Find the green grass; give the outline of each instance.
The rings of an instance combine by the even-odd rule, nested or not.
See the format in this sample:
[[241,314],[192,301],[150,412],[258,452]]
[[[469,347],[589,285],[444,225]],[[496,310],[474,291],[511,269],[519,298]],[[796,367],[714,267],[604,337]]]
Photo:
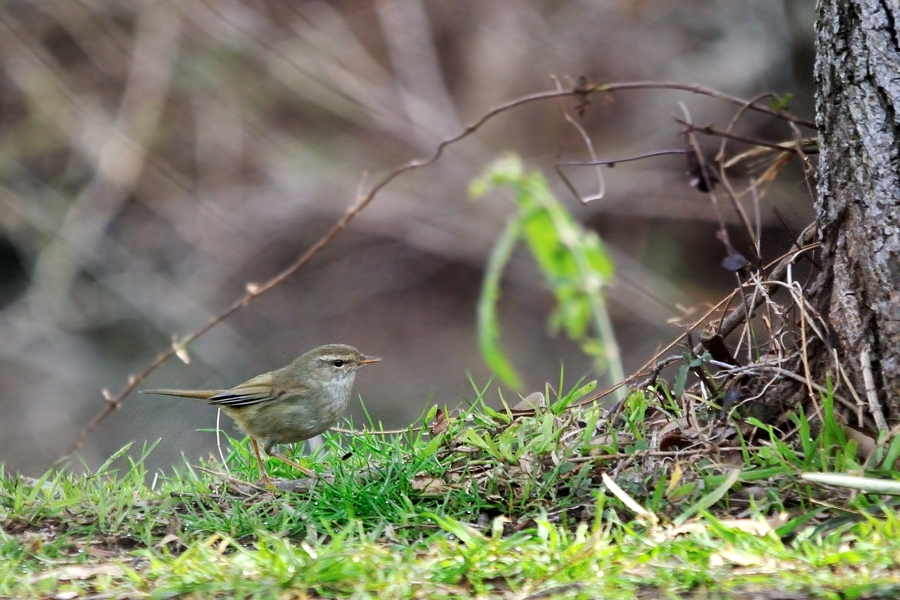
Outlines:
[[[331,435],[313,456],[294,457],[329,477],[301,494],[264,489],[241,483],[257,479],[256,465],[246,442],[233,442],[226,475],[221,464],[206,463],[168,475],[147,473],[142,464],[152,447],[135,454],[124,448],[91,476],[53,470],[37,481],[0,470],[0,596],[62,598],[90,595],[97,597],[378,597],[401,598],[462,597],[540,598],[739,597],[743,594],[793,591],[823,598],[894,597],[900,593],[900,525],[893,496],[826,490],[803,481],[799,474],[807,470],[845,471],[857,464],[851,444],[828,419],[817,435],[791,445],[762,426],[753,442],[741,440],[733,451],[695,452],[689,448],[660,456],[659,440],[667,440],[664,427],[685,418],[675,403],[663,408],[643,394],[632,393],[612,427],[599,407],[567,408],[587,388],[580,388],[554,401],[536,415],[515,415],[483,406],[479,389],[472,407],[451,415],[444,428],[413,430],[401,436]],[[290,467],[270,459],[270,474],[289,480],[295,476]],[[435,427],[435,408],[422,420]]]

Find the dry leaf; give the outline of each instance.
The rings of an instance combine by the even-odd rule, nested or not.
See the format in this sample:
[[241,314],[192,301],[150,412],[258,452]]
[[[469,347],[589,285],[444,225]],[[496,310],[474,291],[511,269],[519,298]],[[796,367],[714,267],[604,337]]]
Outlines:
[[532,393],[515,405],[512,409],[516,411],[527,410],[536,410],[546,408],[547,404],[543,393],[539,391]]
[[[781,513],[774,517],[766,519],[753,518],[747,519],[725,519],[718,521],[721,525],[730,529],[734,529],[760,537],[768,534],[786,523],[789,516],[785,513]],[[677,527],[674,527],[666,531],[668,539],[682,534],[693,533],[703,533],[709,528],[707,524],[701,521],[692,521]]]
[[439,407],[432,422],[429,426],[429,430],[432,436],[437,436],[447,431],[450,422],[445,412]]
[[411,489],[424,495],[442,495],[451,488],[442,479],[426,476],[416,476],[411,483]]
[[857,441],[857,459],[867,460],[874,452],[877,446],[877,435],[869,433],[858,428],[843,424],[840,424],[848,439]]
[[157,548],[161,548],[165,547],[168,543],[176,542],[179,544],[184,545],[180,537],[172,533],[166,535],[155,545]]
[[44,572],[28,579],[31,584],[46,579],[73,580],[80,580],[89,579],[100,575],[113,576],[119,576],[124,574],[124,570],[118,565],[110,563],[92,566],[80,565],[70,565]]
[[719,551],[710,555],[709,560],[709,567],[719,567],[727,565],[737,565],[742,567],[755,566],[772,565],[773,561],[770,559],[730,549]]

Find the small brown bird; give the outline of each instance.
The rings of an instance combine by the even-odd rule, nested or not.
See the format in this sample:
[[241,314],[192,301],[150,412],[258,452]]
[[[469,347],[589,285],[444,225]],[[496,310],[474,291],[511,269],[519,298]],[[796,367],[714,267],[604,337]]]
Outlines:
[[277,445],[304,441],[323,433],[337,421],[348,405],[357,370],[363,365],[378,362],[379,358],[365,355],[349,345],[329,344],[314,349],[300,356],[287,366],[258,376],[227,390],[183,390],[163,389],[145,390],[140,393],[203,399],[222,409],[250,437],[262,478],[265,482],[269,481],[259,451],[258,440],[262,441],[265,453],[309,474],[313,474],[307,469],[274,451]]

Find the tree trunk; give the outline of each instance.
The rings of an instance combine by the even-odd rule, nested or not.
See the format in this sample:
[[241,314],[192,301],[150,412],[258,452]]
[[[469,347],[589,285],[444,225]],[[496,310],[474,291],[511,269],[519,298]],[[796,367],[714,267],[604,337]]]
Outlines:
[[[820,0],[817,27],[817,119],[820,147],[817,210],[824,271],[811,289],[822,315],[837,334],[838,357],[860,398],[871,407],[874,394],[890,426],[900,421],[900,113],[900,4],[895,0]],[[872,366],[867,390],[866,355]]]

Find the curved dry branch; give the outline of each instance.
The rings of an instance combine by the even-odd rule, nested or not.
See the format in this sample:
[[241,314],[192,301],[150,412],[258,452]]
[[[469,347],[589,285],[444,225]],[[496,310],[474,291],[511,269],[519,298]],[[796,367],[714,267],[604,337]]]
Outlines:
[[[583,98],[596,93],[608,93],[635,90],[677,90],[707,96],[774,116],[795,124],[815,128],[813,123],[785,111],[774,110],[703,86],[670,82],[643,81],[601,84],[590,86],[581,84],[570,90],[553,90],[527,95],[496,106],[487,112],[456,135],[440,142],[430,156],[421,160],[414,160],[386,174],[364,195],[360,195],[331,228],[288,267],[262,284],[247,284],[246,293],[222,312],[212,318],[204,325],[180,339],[176,339],[168,350],[161,353],[140,373],[129,377],[125,386],[114,395],[104,389],[103,394],[106,404],[76,439],[70,453],[81,447],[87,438],[111,413],[120,408],[124,400],[147,376],[172,357],[184,352],[186,347],[234,314],[279,285],[302,269],[315,255],[327,245],[363,210],[368,206],[383,189],[401,175],[433,164],[439,160],[447,147],[469,137],[497,115],[530,103],[567,97]],[[630,378],[604,393],[608,393],[631,380]]]

